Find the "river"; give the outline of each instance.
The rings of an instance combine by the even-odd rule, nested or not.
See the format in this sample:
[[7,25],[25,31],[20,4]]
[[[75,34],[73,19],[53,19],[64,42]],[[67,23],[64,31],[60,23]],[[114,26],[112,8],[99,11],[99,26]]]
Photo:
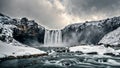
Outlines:
[[33,57],[34,58],[20,59],[14,59],[2,61],[0,61],[0,68],[120,68],[120,57],[114,57],[103,55],[83,55],[83,54],[81,55],[73,53],[56,53],[55,55],[43,56],[35,58]]

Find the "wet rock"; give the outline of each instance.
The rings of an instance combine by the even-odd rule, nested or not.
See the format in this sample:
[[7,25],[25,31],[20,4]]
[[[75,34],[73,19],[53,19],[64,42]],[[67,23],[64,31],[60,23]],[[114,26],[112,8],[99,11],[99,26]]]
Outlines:
[[86,54],[93,55],[97,55],[99,53],[95,52],[90,52]]
[[29,55],[17,56],[7,56],[3,58],[0,58],[1,62],[2,61],[13,59],[18,59],[29,58],[42,56],[48,56],[48,54],[46,53],[42,53],[44,54],[37,54]]
[[76,51],[75,53],[80,54],[78,55],[85,54],[81,51]]
[[111,53],[104,53],[104,55],[115,56],[115,54]]

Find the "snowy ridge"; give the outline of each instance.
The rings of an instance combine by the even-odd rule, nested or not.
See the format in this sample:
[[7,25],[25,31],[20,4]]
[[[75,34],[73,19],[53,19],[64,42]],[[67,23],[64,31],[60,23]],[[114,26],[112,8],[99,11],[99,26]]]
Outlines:
[[[82,27],[86,26],[84,27],[91,26],[100,26],[98,27],[103,26],[105,25],[105,24],[109,26],[113,26],[117,24],[119,25],[120,23],[120,16],[117,17],[109,18],[97,21],[87,21],[79,23],[71,24],[65,27],[64,29],[67,29],[71,27],[71,28],[75,28],[79,29],[81,27],[82,30],[83,28]],[[106,26],[106,27],[107,27],[108,26]]]
[[[12,37],[14,37],[13,34],[15,31],[14,32],[15,28],[18,32],[19,28],[22,32],[23,29],[25,32],[25,27],[27,23],[27,26],[30,26],[28,27],[33,29],[32,30],[34,29],[31,27],[35,27],[33,26],[37,27],[37,23],[36,23],[33,21],[28,21],[27,18],[22,18],[22,20],[16,19],[12,19],[9,17],[0,13],[0,58],[6,58],[10,56],[15,57],[19,56],[23,56],[28,55],[28,56],[38,54],[38,55],[42,54],[46,54],[46,52],[40,50],[35,48],[30,47],[19,42]],[[18,33],[17,31],[16,33]]]
[[114,45],[119,45],[120,43],[120,27],[115,30],[109,33],[102,38],[99,43],[107,44]]
[[2,22],[3,23],[9,20],[11,20],[11,18],[7,16],[0,13],[0,24]]
[[103,20],[95,21],[87,21],[84,23],[78,23],[69,25],[65,27],[62,31],[63,41],[69,43],[70,45],[74,45],[87,44],[98,44],[99,42],[104,36],[105,35],[110,32],[118,28],[119,26],[120,28],[120,17],[115,17],[111,18],[108,18]]
[[12,29],[17,27],[13,25],[9,25],[0,23],[0,28],[1,30],[0,37],[5,37],[5,42],[8,42],[6,43],[10,42],[10,39],[12,42],[13,36],[13,30]]
[[5,42],[6,42],[15,46],[27,46],[25,45],[24,45],[17,41],[13,38],[13,29],[16,28],[18,28],[14,25],[2,24],[0,22],[0,29],[2,29],[2,32],[0,33],[0,37],[4,37],[3,36],[5,37]]
[[[37,42],[39,43],[43,43],[44,39],[43,41],[44,36],[43,38],[44,35],[44,31],[46,29],[42,26],[37,24],[34,20],[30,20],[25,17],[20,19],[15,18],[13,19],[5,15],[0,13],[0,40],[8,43],[11,43],[13,39],[23,44],[27,45],[32,46]],[[34,44],[31,44],[32,41]],[[33,38],[35,39],[30,39]]]

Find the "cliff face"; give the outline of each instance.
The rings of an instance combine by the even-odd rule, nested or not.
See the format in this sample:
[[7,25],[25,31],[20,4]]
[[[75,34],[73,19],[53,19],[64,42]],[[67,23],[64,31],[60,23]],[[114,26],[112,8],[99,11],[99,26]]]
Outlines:
[[98,43],[103,37],[103,36],[119,27],[120,27],[120,17],[113,17],[115,18],[106,19],[98,21],[94,21],[88,22],[86,20],[86,22],[82,24],[80,23],[76,24],[72,24],[65,27],[62,31],[63,37],[63,41],[68,43],[72,45],[83,44],[98,44]]
[[[12,32],[8,31],[8,32],[12,34],[12,37],[10,37],[22,43],[27,45],[32,46],[43,44],[44,40],[44,34],[45,28],[39,25],[33,20],[28,20],[27,18],[17,19],[12,19],[9,17],[2,14],[0,14],[0,24],[5,25],[11,25],[17,27],[15,28],[10,29],[13,31]],[[4,42],[5,38],[4,35],[3,37],[2,35],[1,40],[3,40]],[[2,25],[1,28],[1,32],[2,32],[4,27]],[[10,28],[7,28],[5,29],[9,29]]]
[[44,40],[44,34],[45,28],[44,28],[36,23],[36,22],[32,20],[32,22],[30,19],[30,21],[25,18],[23,18],[19,21],[15,23],[20,23],[16,25],[17,27],[17,29],[14,29],[14,31],[13,35],[15,39],[23,43],[31,46],[36,46],[41,44],[39,43],[43,44]]
[[[113,17],[115,18],[110,18],[98,21],[91,21],[89,22],[87,21],[84,23],[71,24],[67,26],[63,29],[61,30],[62,32],[62,38],[63,42],[68,43],[66,44],[71,45],[88,44],[98,44],[99,41],[108,33],[118,28],[119,26],[120,28],[120,17]],[[40,46],[40,44],[44,44],[44,38],[45,32],[45,28],[39,25],[33,20],[28,20],[27,18],[17,19],[13,19],[5,15],[1,14],[0,15],[0,40],[7,42],[12,42],[13,39],[18,41],[24,44],[31,46]]]

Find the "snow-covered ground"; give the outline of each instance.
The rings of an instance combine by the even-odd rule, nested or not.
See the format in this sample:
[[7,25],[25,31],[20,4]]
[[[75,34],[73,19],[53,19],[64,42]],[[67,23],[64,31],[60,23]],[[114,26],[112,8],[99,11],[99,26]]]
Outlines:
[[120,44],[120,27],[115,30],[109,33],[102,38],[99,43],[107,44],[116,45]]
[[41,54],[46,54],[46,52],[40,50],[35,48],[22,46],[13,46],[12,44],[8,44],[1,41],[0,42],[0,58],[11,56],[15,56],[13,57],[20,56],[28,55]]
[[109,47],[107,48],[102,45],[100,46],[93,46],[87,45],[85,46],[79,46],[71,47],[68,49],[72,52],[80,51],[84,53],[96,52],[100,55],[103,55],[105,53],[112,53],[118,55],[116,54],[120,53],[120,50],[114,50],[113,48]]
[[[15,25],[5,24],[2,22],[0,22],[0,29],[2,30],[0,34],[0,38],[4,38],[4,37],[6,38],[1,41],[0,42],[0,58],[12,56],[14,57],[28,55],[28,56],[31,55],[42,54],[46,54],[46,52],[40,50],[35,48],[29,47],[26,45],[24,45],[20,43],[13,38],[13,30],[11,30],[17,27]],[[1,42],[4,41],[6,42]]]

